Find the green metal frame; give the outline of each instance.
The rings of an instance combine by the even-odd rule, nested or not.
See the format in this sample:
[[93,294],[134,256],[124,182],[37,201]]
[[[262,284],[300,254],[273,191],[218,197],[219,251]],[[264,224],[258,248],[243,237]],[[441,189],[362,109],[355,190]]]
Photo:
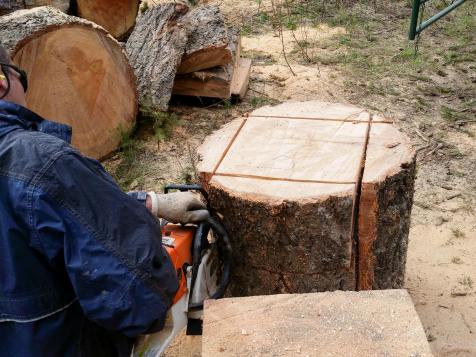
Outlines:
[[409,40],[415,40],[416,36],[429,26],[449,13],[464,3],[467,0],[457,0],[439,12],[428,19],[424,21],[418,26],[418,21],[421,8],[423,4],[430,0],[413,0],[413,6],[411,20],[409,35]]

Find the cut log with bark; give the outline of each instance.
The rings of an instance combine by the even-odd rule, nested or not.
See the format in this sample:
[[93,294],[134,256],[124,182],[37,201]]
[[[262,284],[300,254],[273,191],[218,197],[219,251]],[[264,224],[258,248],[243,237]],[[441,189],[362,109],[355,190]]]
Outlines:
[[223,66],[234,62],[235,50],[233,47],[236,41],[232,37],[230,42],[229,32],[225,22],[224,17],[221,13],[219,7],[215,5],[207,5],[197,7],[188,13],[184,20],[188,38],[185,52],[180,65],[178,69],[178,73],[183,74],[194,72],[219,66]]
[[109,35],[104,29],[89,21],[67,15],[52,7],[40,7],[29,10],[21,10],[0,18],[0,36],[4,45],[11,53],[13,61],[28,72],[30,84],[27,94],[28,107],[43,117],[70,125],[73,129],[73,144],[85,154],[97,158],[103,158],[118,148],[121,138],[121,132],[126,132],[133,126],[136,117],[138,100],[135,77],[126,56],[118,42]]
[[36,7],[45,6],[52,6],[66,13],[70,7],[70,0],[2,0],[0,3],[0,16],[5,15],[14,11],[22,9],[28,9]]
[[231,237],[234,250],[231,294],[235,296],[281,293],[298,293],[318,291],[384,288],[400,288],[403,284],[406,252],[415,173],[415,156],[407,139],[389,121],[352,106],[311,101],[307,102],[284,103],[275,107],[264,107],[253,112],[247,117],[234,120],[207,138],[199,150],[198,174],[209,195],[211,204],[223,217],[225,225]]
[[212,68],[213,69],[200,71],[184,75],[177,75],[174,83],[173,94],[180,95],[204,97],[227,99],[231,96],[235,96],[241,99],[245,98],[249,83],[251,67],[251,59],[238,59],[237,66],[230,65]]
[[252,65],[248,60],[240,61],[241,47],[241,42],[239,34],[235,29],[231,28],[228,31],[228,45],[233,59],[231,63],[225,65],[203,70],[185,74],[177,74],[174,84],[173,90],[173,94],[180,95],[226,99],[233,94],[239,96],[246,91],[249,79],[249,69],[245,68]]
[[113,36],[118,39],[122,39],[128,35],[132,30],[139,10],[140,0],[103,0],[99,1],[95,0],[76,0],[77,6],[77,11],[79,16],[86,19],[94,22],[103,27]]
[[141,97],[149,97],[159,109],[166,111],[170,100],[175,76],[185,50],[187,39],[186,31],[181,21],[188,11],[188,7],[182,4],[174,3],[168,3],[153,7],[138,17],[136,25],[126,44],[126,51],[138,79],[138,86]]

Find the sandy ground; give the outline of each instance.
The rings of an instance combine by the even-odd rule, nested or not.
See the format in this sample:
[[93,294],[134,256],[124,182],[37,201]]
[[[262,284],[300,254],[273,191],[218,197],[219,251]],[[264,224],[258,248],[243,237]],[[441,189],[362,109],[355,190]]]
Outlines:
[[[476,356],[476,217],[474,207],[476,200],[476,123],[465,123],[464,131],[454,130],[447,126],[436,109],[443,102],[456,101],[461,92],[444,95],[425,95],[423,99],[428,103],[427,109],[417,111],[418,99],[408,93],[404,83],[395,83],[396,90],[400,92],[399,98],[361,94],[365,85],[356,81],[350,82],[339,66],[322,64],[316,65],[303,64],[296,56],[289,59],[294,76],[282,56],[282,41],[270,30],[242,37],[243,55],[254,59],[250,87],[246,100],[242,104],[231,107],[196,108],[177,104],[171,108],[184,119],[184,124],[168,143],[162,144],[160,159],[150,160],[145,152],[144,157],[150,170],[143,182],[130,188],[158,188],[161,182],[177,178],[185,166],[193,165],[194,157],[190,153],[208,133],[253,107],[280,101],[315,99],[350,103],[374,109],[395,120],[397,126],[410,135],[419,154],[415,197],[409,241],[406,282],[405,286],[410,292],[434,354],[438,356]],[[223,0],[210,2],[219,4],[230,22],[240,25],[249,21],[250,14],[258,12],[258,1],[243,1]],[[428,74],[433,86],[442,85],[454,85],[457,89],[460,82],[475,84],[474,62],[467,67],[448,67],[444,76]],[[200,337],[184,337],[177,340],[167,356],[200,356]],[[295,34],[305,33],[313,38],[325,41],[336,34],[345,34],[346,28],[322,26],[318,29],[298,29]],[[432,38],[427,34],[427,52],[433,44],[450,46],[451,39]],[[284,31],[284,43],[291,51],[293,39],[290,31]],[[445,145],[435,144],[443,131]],[[388,32],[387,36],[390,42],[395,35]],[[404,29],[398,36],[404,39]],[[380,83],[385,84],[386,78],[381,78]],[[179,144],[182,139],[188,145]],[[154,147],[153,142],[145,144]]]

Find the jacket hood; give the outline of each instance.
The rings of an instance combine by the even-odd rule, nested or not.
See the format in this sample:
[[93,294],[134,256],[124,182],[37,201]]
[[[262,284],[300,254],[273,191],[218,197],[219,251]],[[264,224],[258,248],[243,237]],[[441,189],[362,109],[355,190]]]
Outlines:
[[54,136],[71,144],[72,129],[70,126],[46,120],[28,109],[14,103],[3,100],[0,100],[0,138],[12,131],[20,129],[27,130],[37,131]]

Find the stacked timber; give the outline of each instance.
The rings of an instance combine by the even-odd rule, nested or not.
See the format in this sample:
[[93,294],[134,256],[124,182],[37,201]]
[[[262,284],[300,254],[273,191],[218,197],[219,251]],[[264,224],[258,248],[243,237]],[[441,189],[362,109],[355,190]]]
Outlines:
[[137,77],[141,97],[150,99],[160,110],[166,110],[172,94],[206,97],[227,98],[234,94],[242,98],[246,92],[250,75],[251,61],[240,58],[240,38],[237,31],[228,27],[218,7],[209,5],[197,7],[191,10],[185,3],[165,3],[152,7],[137,18],[136,25],[126,44],[126,50]]
[[92,22],[80,18],[67,15],[53,7],[47,6],[26,10],[19,10],[0,18],[0,36],[2,45],[8,49],[14,62],[29,73],[29,88],[26,94],[28,107],[43,117],[73,126],[72,144],[85,154],[97,158],[105,157],[118,148],[121,138],[121,133],[130,130],[136,118],[138,100],[135,77],[127,58],[119,43],[102,28]]
[[390,121],[353,106],[312,101],[306,102],[285,103],[274,107],[264,107],[252,112],[249,116],[232,121],[207,138],[199,150],[198,172],[201,182],[207,190],[211,204],[223,218],[234,248],[231,295],[238,296],[342,290],[381,289],[399,288],[403,286],[408,238],[415,177],[415,155],[406,137],[393,127]]
[[241,58],[241,45],[239,33],[236,29],[226,26],[224,18],[217,6],[208,5],[199,7],[191,11],[187,17],[187,26],[188,39],[185,52],[178,70],[173,89],[173,94],[204,97],[227,98],[233,95],[243,98],[248,87],[251,65],[251,60]]

